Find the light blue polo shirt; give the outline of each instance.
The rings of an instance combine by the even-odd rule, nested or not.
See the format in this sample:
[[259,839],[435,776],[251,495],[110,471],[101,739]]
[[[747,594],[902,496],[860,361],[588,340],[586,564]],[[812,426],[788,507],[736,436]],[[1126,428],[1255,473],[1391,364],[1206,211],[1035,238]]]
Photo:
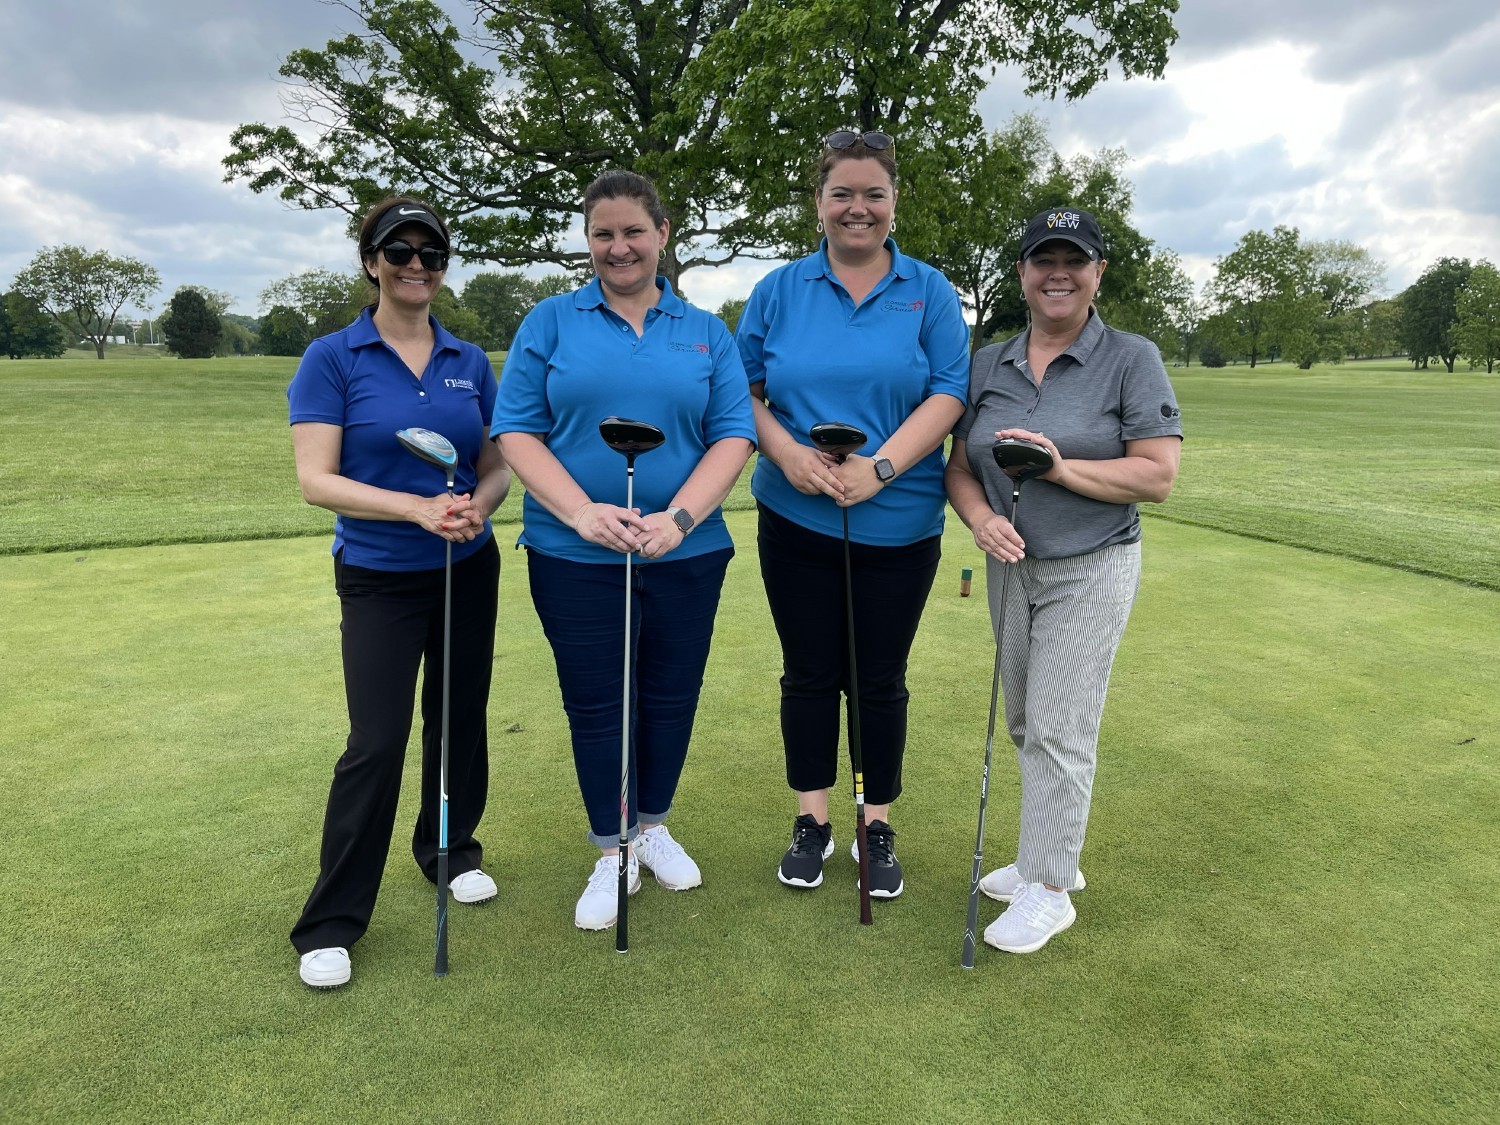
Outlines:
[[[736,338],[750,384],[763,383],[772,414],[799,443],[811,446],[808,432],[816,423],[838,421],[858,426],[870,439],[859,453],[870,456],[932,394],[946,394],[964,403],[967,391],[969,333],[956,292],[940,271],[905,255],[888,239],[892,270],[857,307],[828,264],[825,242],[817,253],[774,270],[756,285],[738,324]],[[870,498],[848,510],[851,540],[876,545],[904,545],[941,533],[944,519],[943,454],[938,448]],[[770,509],[806,528],[833,536],[842,535],[842,512],[829,496],[800,494],[768,458],[760,457],[752,478],[752,494]]]
[[[349,479],[395,491],[431,497],[445,491],[446,472],[412,454],[395,437],[397,430],[416,426],[435,431],[452,441],[458,455],[454,493],[472,493],[477,481],[475,465],[486,435],[497,392],[494,370],[481,348],[453,336],[429,316],[435,339],[429,364],[419,380],[380,336],[368,308],[352,325],[310,343],[287,390],[291,423],[324,423],[342,427],[339,473]],[[445,564],[446,540],[407,521],[372,520],[336,515],[333,554],[343,549],[346,564],[378,570],[407,571],[442,568]],[[453,544],[455,562],[478,551],[492,534],[487,522],[483,533],[470,542]]]
[[[601,440],[598,423],[614,415],[651,423],[665,432],[663,446],[635,457],[634,506],[644,513],[664,511],[713,443],[729,438],[756,439],[747,383],[733,339],[720,319],[681,300],[663,277],[658,277],[659,303],[648,311],[642,336],[608,306],[597,277],[581,290],[543,300],[528,314],[518,331],[504,365],[491,433],[521,432],[538,435],[592,501],[626,505],[626,459]],[[619,564],[621,554],[585,540],[528,494],[524,501],[521,543],[552,556],[580,562]],[[715,508],[663,562],[731,547],[731,540],[720,510]],[[655,560],[637,558],[642,566]]]

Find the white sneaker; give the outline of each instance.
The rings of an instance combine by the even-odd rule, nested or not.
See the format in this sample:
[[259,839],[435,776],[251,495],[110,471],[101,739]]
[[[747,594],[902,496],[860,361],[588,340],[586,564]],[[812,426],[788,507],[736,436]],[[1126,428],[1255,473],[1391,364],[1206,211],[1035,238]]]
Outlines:
[[[1026,884],[1014,863],[987,874],[980,882],[979,887],[984,894],[994,900],[1010,903]],[[1086,881],[1081,870],[1076,870],[1073,885],[1067,889],[1075,892],[1086,888]]]
[[[602,855],[596,863],[583,893],[578,900],[575,910],[575,926],[589,930],[602,930],[613,926],[617,919],[618,895],[618,855]],[[640,888],[639,863],[632,855],[628,861],[628,893],[634,895]]]
[[649,869],[663,888],[674,891],[688,890],[702,884],[701,872],[698,866],[670,834],[663,823],[651,828],[640,832],[633,844],[633,854],[640,864]]
[[1014,896],[1010,906],[984,930],[983,938],[986,943],[1000,950],[1015,953],[1028,953],[1038,950],[1054,936],[1070,927],[1077,917],[1067,891],[1050,891],[1042,883],[1030,883]]
[[347,949],[342,947],[330,947],[311,951],[300,956],[299,977],[308,986],[320,989],[334,988],[350,982],[352,973],[351,962]]
[[484,902],[496,897],[498,893],[497,885],[491,877],[479,869],[474,869],[456,876],[450,883],[450,889],[456,902],[467,904],[475,904]]

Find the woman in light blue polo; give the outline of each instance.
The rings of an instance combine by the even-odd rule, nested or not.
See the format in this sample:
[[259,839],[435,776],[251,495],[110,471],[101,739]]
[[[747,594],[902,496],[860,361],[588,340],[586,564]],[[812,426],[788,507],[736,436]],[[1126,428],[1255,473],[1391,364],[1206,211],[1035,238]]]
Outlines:
[[[616,922],[625,552],[634,551],[634,692],[629,886],[634,893],[643,863],[668,890],[685,890],[701,884],[701,871],[665,827],[686,757],[722,583],[733,548],[719,508],[752,451],[756,431],[740,357],[722,321],[680,299],[655,271],[670,229],[655,187],[640,175],[615,170],[598,177],[583,196],[585,228],[596,278],[580,291],[543,300],[524,320],[507,357],[492,432],[526,489],[521,543],[526,546],[532,598],[555,658],[592,843],[601,851],[574,913],[577,927],[603,930]],[[600,439],[599,422],[612,414],[650,422],[665,432],[665,444],[635,462],[634,509],[626,509],[625,460]]]
[[[827,136],[818,169],[817,212],[824,241],[817,252],[772,272],[754,288],[735,332],[754,400],[760,456],[751,484],[758,506],[761,573],[783,650],[781,721],[788,784],[797,793],[798,813],[777,877],[791,887],[816,887],[833,844],[827,801],[837,775],[840,698],[848,694],[841,509],[848,511],[872,897],[893,899],[905,888],[888,810],[900,791],[908,700],[905,675],[908,654],[938,565],[944,508],[942,443],[965,406],[969,336],[953,286],[936,270],[901,253],[892,237],[897,193],[893,141],[885,133],[839,130]],[[829,420],[853,424],[868,434],[868,446],[839,465],[810,446],[810,427]]]

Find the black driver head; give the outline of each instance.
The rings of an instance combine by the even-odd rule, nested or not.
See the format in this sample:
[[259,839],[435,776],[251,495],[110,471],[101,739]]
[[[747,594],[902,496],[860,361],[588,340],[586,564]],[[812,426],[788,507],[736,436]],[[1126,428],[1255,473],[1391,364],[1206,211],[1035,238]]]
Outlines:
[[665,442],[665,435],[658,427],[646,422],[612,416],[599,423],[599,434],[610,448],[629,457],[656,449]]
[[841,462],[848,456],[864,446],[868,440],[867,435],[857,427],[841,422],[827,422],[814,425],[809,432],[809,438],[818,450],[834,457]]
[[1044,447],[1037,443],[1024,439],[1006,438],[997,440],[993,448],[994,459],[998,467],[1016,482],[1030,479],[1048,471],[1053,467],[1054,461],[1052,454]]

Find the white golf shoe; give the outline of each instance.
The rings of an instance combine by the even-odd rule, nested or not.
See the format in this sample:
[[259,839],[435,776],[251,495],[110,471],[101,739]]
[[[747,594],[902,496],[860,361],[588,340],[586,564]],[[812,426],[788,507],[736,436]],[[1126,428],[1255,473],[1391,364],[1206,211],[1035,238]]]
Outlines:
[[1006,910],[984,930],[983,938],[986,943],[1002,951],[1025,954],[1038,950],[1054,936],[1070,927],[1077,917],[1067,891],[1050,891],[1042,883],[1030,883],[1014,896]]
[[479,869],[474,869],[456,876],[450,883],[450,889],[456,902],[467,904],[475,904],[485,902],[496,897],[498,893],[497,885],[491,877]]
[[[981,879],[979,886],[981,891],[993,900],[1010,903],[1026,884],[1014,863],[988,874]],[[1066,889],[1076,892],[1085,889],[1086,881],[1081,871],[1076,869],[1073,885]]]
[[347,949],[342,947],[330,947],[311,951],[300,956],[299,977],[308,986],[319,989],[333,988],[348,983],[352,974],[351,961]]
[[[575,909],[575,925],[579,928],[589,930],[607,929],[616,923],[618,902],[618,855],[602,855],[596,863]],[[634,895],[641,887],[638,860],[632,855],[628,862],[628,893]]]
[[652,872],[660,885],[669,890],[678,891],[690,889],[702,884],[702,876],[699,867],[671,835],[663,823],[641,832],[633,843],[633,853],[638,862]]

